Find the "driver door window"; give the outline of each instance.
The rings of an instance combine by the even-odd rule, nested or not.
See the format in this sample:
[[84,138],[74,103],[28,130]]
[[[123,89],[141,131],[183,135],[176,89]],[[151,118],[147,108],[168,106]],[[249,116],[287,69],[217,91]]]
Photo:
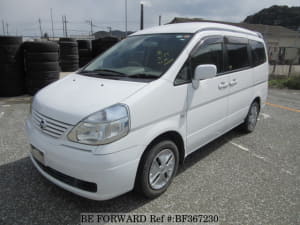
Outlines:
[[202,45],[195,51],[191,59],[184,64],[184,65],[178,74],[174,82],[175,86],[176,85],[184,84],[190,82],[194,73],[195,68],[199,65],[204,64],[211,64],[216,65],[217,69],[217,76],[221,75],[224,71],[224,62],[223,43],[223,39],[221,38],[212,38],[210,39],[206,39]]
[[216,43],[206,44],[204,43],[196,52],[193,57],[192,56],[191,63],[192,70],[194,73],[195,68],[199,65],[204,64],[211,64],[216,65],[218,74],[224,72],[224,68],[223,49],[223,44],[221,43]]

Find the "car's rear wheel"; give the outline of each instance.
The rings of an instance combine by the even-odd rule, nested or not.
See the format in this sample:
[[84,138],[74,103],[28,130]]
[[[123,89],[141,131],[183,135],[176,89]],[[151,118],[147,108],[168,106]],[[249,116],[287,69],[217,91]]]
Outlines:
[[249,111],[245,120],[243,124],[242,125],[243,130],[248,133],[253,132],[256,126],[257,121],[259,113],[260,108],[259,107],[259,103],[256,101],[254,101],[251,105],[249,109]]
[[168,187],[171,183],[173,178],[177,171],[179,159],[179,155],[177,146],[171,141],[167,140],[158,143],[152,147],[146,152],[142,158],[138,173],[137,181],[136,186],[139,192],[145,196],[149,198],[154,198],[162,194]]

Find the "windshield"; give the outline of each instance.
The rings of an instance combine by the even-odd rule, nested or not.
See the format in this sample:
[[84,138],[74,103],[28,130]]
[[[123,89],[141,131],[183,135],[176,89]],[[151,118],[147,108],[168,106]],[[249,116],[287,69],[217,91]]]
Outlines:
[[157,79],[167,71],[191,38],[192,34],[153,34],[149,35],[131,36],[115,45],[97,58],[90,64],[78,73],[85,75],[114,77],[122,78],[123,77],[135,79],[139,78],[144,79]]

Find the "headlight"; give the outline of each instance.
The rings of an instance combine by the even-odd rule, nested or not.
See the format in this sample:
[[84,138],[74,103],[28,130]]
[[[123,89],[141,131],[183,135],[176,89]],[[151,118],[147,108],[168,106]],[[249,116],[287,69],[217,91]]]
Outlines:
[[69,140],[80,143],[84,144],[93,145],[98,145],[107,144],[115,141],[123,137],[128,134],[129,130],[129,112],[127,106],[121,104],[117,104],[92,114],[79,123],[76,127],[74,127],[68,135]]

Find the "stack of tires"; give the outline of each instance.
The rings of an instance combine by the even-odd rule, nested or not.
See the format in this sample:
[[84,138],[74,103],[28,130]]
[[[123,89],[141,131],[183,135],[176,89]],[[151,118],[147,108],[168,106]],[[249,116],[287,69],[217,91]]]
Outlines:
[[119,41],[119,39],[114,37],[103,37],[105,38],[100,38],[92,41],[92,49],[93,57],[95,57],[101,54],[105,51],[111,47]]
[[89,63],[92,59],[92,52],[91,41],[89,40],[77,40],[78,45],[79,63],[79,67],[81,67]]
[[26,89],[28,94],[33,95],[39,90],[49,84],[59,79],[60,68],[59,67],[59,44],[52,42],[25,42],[23,45],[24,52],[25,72],[25,81]]
[[60,48],[60,64],[62,71],[67,72],[71,72],[76,71],[79,67],[78,45],[74,38],[60,38],[59,42]]
[[0,36],[0,97],[5,97],[16,96],[24,94],[24,78],[23,63],[23,59],[21,47],[22,41],[22,37]]

